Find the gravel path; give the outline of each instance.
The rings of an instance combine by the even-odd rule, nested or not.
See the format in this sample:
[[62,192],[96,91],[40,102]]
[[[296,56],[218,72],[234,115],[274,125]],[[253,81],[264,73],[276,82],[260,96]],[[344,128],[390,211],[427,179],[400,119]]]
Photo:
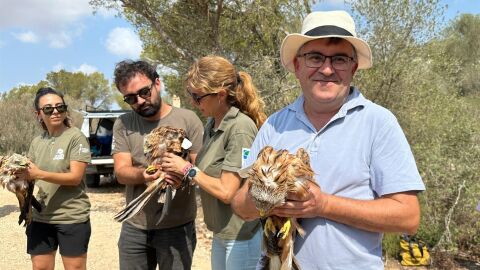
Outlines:
[[[113,215],[124,206],[123,187],[109,183],[102,183],[101,188],[89,189],[88,192],[92,206],[91,216],[92,234],[90,241],[87,263],[87,269],[100,270],[118,269],[118,254],[117,243],[121,224],[113,220]],[[19,212],[18,203],[14,194],[0,188],[0,235],[1,239],[0,244],[0,270],[16,270],[31,269],[31,264],[30,257],[26,252],[26,242],[25,229],[17,224]],[[196,223],[197,225],[197,246],[194,254],[193,265],[192,269],[199,270],[206,270],[210,269],[210,252],[211,234],[205,227],[202,216],[203,217],[200,206]],[[63,269],[63,265],[61,261],[61,257],[57,253],[56,260],[56,269]]]

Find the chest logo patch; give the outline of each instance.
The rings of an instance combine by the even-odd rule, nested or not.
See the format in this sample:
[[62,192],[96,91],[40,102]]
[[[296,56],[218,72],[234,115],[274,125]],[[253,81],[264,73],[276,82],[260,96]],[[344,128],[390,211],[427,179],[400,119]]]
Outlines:
[[53,159],[54,160],[64,160],[64,150],[60,148],[59,148],[56,153]]

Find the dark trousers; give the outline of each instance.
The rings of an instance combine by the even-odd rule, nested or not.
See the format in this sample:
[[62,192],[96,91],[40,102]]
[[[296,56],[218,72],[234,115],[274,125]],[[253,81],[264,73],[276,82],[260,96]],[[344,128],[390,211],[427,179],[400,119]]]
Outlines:
[[177,270],[191,269],[193,253],[196,245],[196,235],[194,221],[181,226],[172,228],[155,230],[141,230],[125,222],[123,223],[118,244],[120,268],[122,270],[154,270],[158,264],[160,270],[179,269]]

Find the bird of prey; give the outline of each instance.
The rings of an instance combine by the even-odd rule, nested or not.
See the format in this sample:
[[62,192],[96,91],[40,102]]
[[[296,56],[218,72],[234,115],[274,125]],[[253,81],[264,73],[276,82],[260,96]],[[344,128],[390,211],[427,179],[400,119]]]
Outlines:
[[21,225],[23,221],[25,226],[31,223],[32,217],[32,205],[40,213],[42,209],[41,205],[33,195],[34,187],[34,182],[19,178],[16,173],[22,170],[28,169],[29,164],[29,160],[24,156],[15,153],[9,156],[0,156],[0,182],[4,189],[6,189],[15,194],[19,202],[20,214],[18,224]]
[[[165,152],[173,153],[185,159],[189,153],[189,149],[192,144],[186,137],[186,133],[183,129],[166,126],[162,126],[154,129],[144,137],[143,151],[147,161],[148,166],[146,170],[148,174],[154,174],[157,170],[161,170],[162,157]],[[168,211],[169,204],[175,195],[176,190],[165,181],[165,173],[161,172],[160,176],[156,180],[146,183],[147,187],[143,193],[133,200],[122,210],[114,216],[114,219],[119,222],[130,219],[136,215],[154,196],[158,196],[157,200],[163,207],[161,216],[157,222],[159,224]]]
[[293,194],[300,200],[307,199],[309,193],[308,183],[310,182],[316,185],[314,178],[314,173],[310,166],[310,160],[307,152],[301,147],[295,155],[291,154],[286,150],[274,150],[270,145],[262,149],[253,165],[248,168],[241,174],[246,173],[248,181],[248,191],[257,209],[259,210],[263,227],[263,239],[262,248],[264,254],[262,258],[262,269],[276,270],[301,269],[293,254],[293,248],[295,237],[297,232],[303,237],[305,233],[294,217],[281,217],[269,214],[274,208],[284,203],[288,194]]

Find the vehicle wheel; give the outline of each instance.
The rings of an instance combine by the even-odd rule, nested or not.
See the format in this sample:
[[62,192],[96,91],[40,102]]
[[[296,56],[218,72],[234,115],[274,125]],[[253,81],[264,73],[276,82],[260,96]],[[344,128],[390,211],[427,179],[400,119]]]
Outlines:
[[100,175],[98,174],[87,174],[86,177],[86,183],[87,187],[92,187],[90,188],[99,187],[100,181]]

